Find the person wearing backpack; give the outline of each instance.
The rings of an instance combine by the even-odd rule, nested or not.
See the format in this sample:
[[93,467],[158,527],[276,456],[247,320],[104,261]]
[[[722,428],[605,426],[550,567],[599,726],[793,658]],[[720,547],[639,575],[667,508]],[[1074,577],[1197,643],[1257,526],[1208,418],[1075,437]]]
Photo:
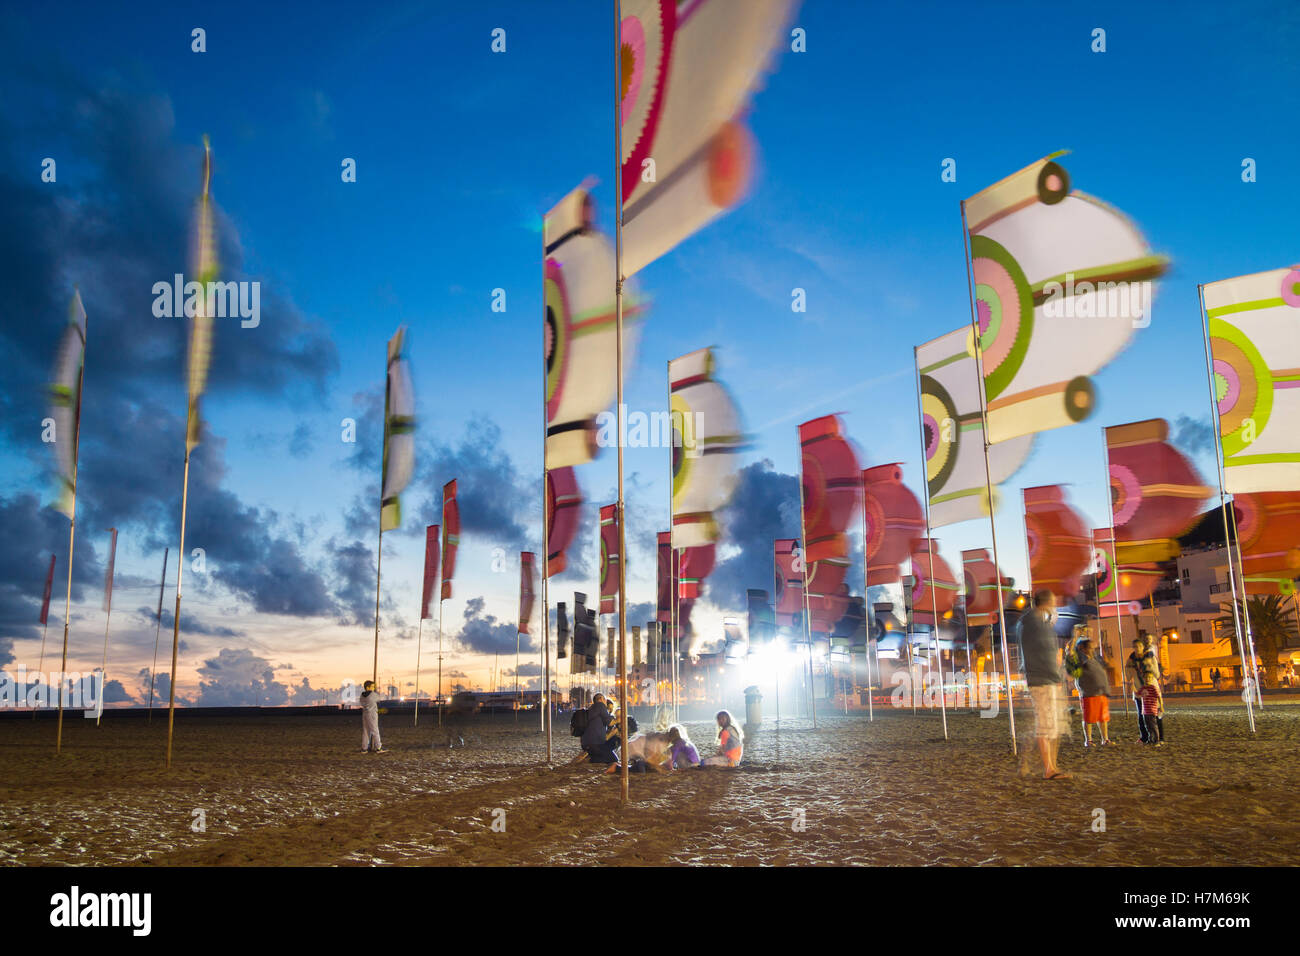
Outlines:
[[619,758],[613,741],[609,739],[609,729],[613,720],[603,695],[597,693],[586,713],[586,725],[581,734],[581,744],[591,763],[604,765],[617,763]]

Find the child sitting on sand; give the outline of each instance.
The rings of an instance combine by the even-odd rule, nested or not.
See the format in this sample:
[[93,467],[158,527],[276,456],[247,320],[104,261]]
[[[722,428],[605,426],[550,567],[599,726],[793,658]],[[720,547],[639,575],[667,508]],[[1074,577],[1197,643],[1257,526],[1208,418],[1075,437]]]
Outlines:
[[1084,746],[1089,747],[1092,742],[1090,728],[1095,726],[1101,744],[1108,745],[1112,743],[1109,737],[1109,682],[1105,667],[1092,653],[1092,641],[1083,637],[1076,646],[1075,667],[1070,671],[1075,680],[1081,700],[1084,741]]
[[701,762],[701,767],[737,767],[741,761],[743,749],[743,735],[740,728],[735,724],[731,714],[727,710],[717,712],[718,737],[719,754],[705,759]]
[[668,738],[670,747],[668,765],[670,769],[681,769],[698,767],[701,762],[697,748],[687,737],[685,728],[681,725],[675,724],[668,729]]
[[1153,674],[1149,674],[1139,691],[1138,696],[1142,717],[1147,727],[1149,740],[1147,742],[1156,746],[1164,746],[1163,721],[1164,704],[1157,677]]

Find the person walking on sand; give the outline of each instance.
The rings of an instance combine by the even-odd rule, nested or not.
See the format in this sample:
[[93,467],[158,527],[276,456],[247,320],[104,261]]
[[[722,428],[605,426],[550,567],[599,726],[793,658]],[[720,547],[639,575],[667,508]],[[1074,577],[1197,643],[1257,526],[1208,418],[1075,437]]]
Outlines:
[[716,719],[718,728],[717,737],[719,752],[716,756],[706,758],[699,764],[703,767],[738,767],[743,756],[743,733],[727,710],[717,712]]
[[1132,641],[1133,652],[1128,657],[1126,665],[1129,671],[1133,689],[1133,698],[1137,715],[1141,744],[1152,742],[1152,728],[1146,720],[1141,703],[1141,692],[1149,680],[1157,681],[1158,677],[1157,671],[1158,667],[1155,655],[1149,648],[1146,641],[1141,635]]
[[[1053,626],[1054,595],[1049,589],[1035,592],[1033,608],[1022,616],[1017,627],[1017,637],[1026,680],[1033,704],[1035,719],[1035,733],[1045,779],[1069,779],[1072,775],[1059,769],[1057,762],[1060,736],[1068,731],[1068,724],[1063,718],[1061,688],[1061,658],[1060,647]],[[1020,770],[1022,776],[1028,773],[1029,753],[1022,752]]]
[[367,679],[364,683],[360,701],[362,716],[362,752],[386,753],[382,745],[379,729],[378,718],[379,695],[373,681]]
[[1112,745],[1108,732],[1110,716],[1109,711],[1109,685],[1107,672],[1104,666],[1092,653],[1092,640],[1083,637],[1077,644],[1077,669],[1072,675],[1075,679],[1081,701],[1084,742],[1085,748],[1091,745],[1090,728],[1095,727],[1101,745]]

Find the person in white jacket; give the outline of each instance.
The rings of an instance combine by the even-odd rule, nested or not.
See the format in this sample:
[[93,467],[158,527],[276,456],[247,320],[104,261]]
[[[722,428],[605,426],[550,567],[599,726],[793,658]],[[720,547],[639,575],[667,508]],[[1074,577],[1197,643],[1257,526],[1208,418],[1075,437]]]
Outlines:
[[369,752],[384,753],[379,730],[378,717],[379,695],[373,681],[368,680],[364,683],[360,701],[362,712],[362,752]]

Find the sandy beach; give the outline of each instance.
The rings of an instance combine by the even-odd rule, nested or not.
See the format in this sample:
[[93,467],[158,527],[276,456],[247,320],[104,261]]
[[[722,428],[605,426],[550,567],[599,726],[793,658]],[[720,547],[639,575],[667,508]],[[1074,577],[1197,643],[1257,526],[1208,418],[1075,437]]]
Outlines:
[[[1010,750],[1006,720],[950,711],[945,742],[938,713],[877,712],[876,717],[823,715],[815,731],[806,719],[783,719],[779,732],[769,722],[747,742],[745,765],[738,770],[632,776],[630,807],[620,808],[617,778],[568,764],[579,748],[557,720],[554,769],[547,769],[536,714],[477,718],[466,731],[466,748],[448,749],[428,715],[413,729],[409,715],[382,721],[387,755],[361,754],[358,715],[222,717],[178,713],[174,768],[162,769],[167,722],[108,714],[100,728],[77,715],[65,724],[64,754],[54,757],[54,721],[0,720],[0,762],[5,768],[0,808],[0,861],[5,865],[578,865],[590,863],[644,865],[1294,865],[1300,862],[1300,823],[1291,811],[1300,781],[1300,705],[1268,704],[1252,741],[1240,703],[1170,704],[1165,748],[1139,747],[1133,717],[1115,700],[1114,748],[1084,751],[1079,734],[1062,745],[1062,763],[1074,780],[1021,778]],[[702,752],[713,743],[708,723],[689,723]],[[1104,810],[1104,833],[1093,829]]]

